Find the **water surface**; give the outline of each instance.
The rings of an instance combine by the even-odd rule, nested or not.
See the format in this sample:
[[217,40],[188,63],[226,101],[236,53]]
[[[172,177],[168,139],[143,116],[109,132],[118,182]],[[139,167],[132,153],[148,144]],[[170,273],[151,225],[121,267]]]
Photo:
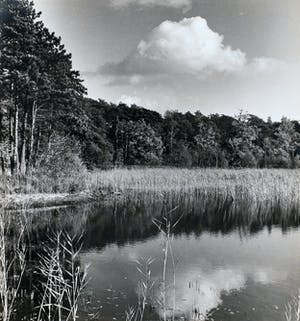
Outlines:
[[165,244],[165,235],[153,224],[153,219],[160,220],[166,218],[177,225],[172,231],[171,247],[174,254],[175,269],[169,256],[168,264],[167,283],[167,303],[170,309],[173,305],[174,285],[174,269],[176,278],[175,287],[176,316],[192,320],[197,319],[201,320],[274,321],[284,320],[285,305],[300,287],[300,244],[299,215],[294,211],[288,213],[278,207],[267,212],[262,209],[256,212],[244,206],[236,207],[230,202],[221,206],[213,198],[210,206],[203,205],[201,199],[172,197],[164,195],[158,197],[139,197],[121,198],[74,208],[57,209],[51,212],[41,212],[34,218],[32,234],[37,238],[46,239],[46,235],[57,229],[65,229],[71,233],[84,231],[82,252],[80,258],[81,267],[90,263],[89,273],[90,279],[85,295],[85,302],[80,319],[109,320],[125,320],[125,312],[129,306],[137,306],[138,284],[142,279],[142,275],[137,269],[137,260],[141,263],[150,258],[155,259],[151,265],[151,280],[155,283],[151,294],[152,300],[147,308],[146,320],[157,320],[162,313],[162,307],[154,299],[160,297],[163,262],[163,251]]

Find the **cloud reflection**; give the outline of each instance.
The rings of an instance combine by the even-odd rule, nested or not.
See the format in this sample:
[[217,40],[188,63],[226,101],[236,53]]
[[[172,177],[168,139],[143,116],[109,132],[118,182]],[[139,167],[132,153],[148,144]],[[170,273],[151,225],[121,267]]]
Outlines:
[[[177,275],[176,286],[176,316],[179,317],[183,316],[189,320],[204,320],[212,310],[218,307],[222,302],[222,295],[228,295],[234,291],[238,291],[246,287],[247,281],[251,279],[255,282],[265,285],[284,279],[286,276],[279,273],[269,268],[264,268],[260,267],[249,273],[241,268],[236,268],[224,268],[216,270],[212,272],[195,272],[188,271],[181,274]],[[169,316],[171,315],[173,302],[173,288],[171,285],[167,291],[167,303]],[[163,316],[163,310],[160,306],[157,311],[160,316]],[[161,293],[157,292],[158,297],[162,295]]]

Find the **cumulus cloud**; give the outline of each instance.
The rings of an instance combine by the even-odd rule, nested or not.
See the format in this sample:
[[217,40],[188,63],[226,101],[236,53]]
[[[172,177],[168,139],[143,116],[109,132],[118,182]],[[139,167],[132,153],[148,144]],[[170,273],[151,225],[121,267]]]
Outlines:
[[245,65],[246,61],[245,54],[238,49],[234,50],[229,46],[223,44],[224,37],[213,31],[209,27],[206,20],[200,17],[186,18],[179,22],[165,21],[156,28],[148,35],[147,39],[140,42],[138,46],[138,52],[141,56],[152,60],[166,63],[179,69],[189,72],[197,73],[204,70],[223,71],[231,72],[238,71]]
[[133,78],[140,80],[145,75],[153,75],[172,74],[176,73],[195,76],[201,78],[213,73],[220,73],[240,75],[241,74],[245,75],[261,73],[267,73],[281,69],[286,67],[285,63],[273,58],[265,57],[260,57],[248,60],[245,53],[239,49],[234,49],[230,46],[224,43],[224,36],[214,31],[208,26],[207,22],[204,18],[199,17],[185,18],[179,22],[165,21],[151,31],[144,39],[139,42],[135,51],[120,63],[108,64],[102,67],[101,72],[104,74],[128,76],[131,83]]
[[140,7],[152,7],[156,6],[173,8],[177,9],[181,9],[185,12],[191,9],[192,4],[192,0],[110,0],[110,2],[113,8],[118,9],[119,9],[133,5]]

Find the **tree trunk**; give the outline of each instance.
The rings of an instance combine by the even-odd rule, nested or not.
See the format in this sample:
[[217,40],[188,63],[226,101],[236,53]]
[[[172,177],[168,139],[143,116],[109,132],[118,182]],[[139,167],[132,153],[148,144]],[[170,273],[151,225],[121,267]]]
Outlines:
[[215,154],[215,165],[217,169],[219,166],[219,161],[218,154]]
[[28,158],[27,171],[30,166],[33,166],[34,161],[33,158],[34,140],[34,135],[36,122],[36,118],[37,110],[36,101],[33,102],[32,111],[31,125],[30,138],[29,154]]
[[37,128],[37,132],[34,147],[33,145],[32,165],[30,166],[35,166],[36,162],[36,158],[39,150],[40,142],[41,131],[39,125]]
[[291,150],[290,151],[291,164],[291,168],[295,168],[296,167],[295,160],[295,152],[293,149]]
[[17,103],[15,106],[15,121],[14,126],[15,124],[14,131],[14,156],[15,172],[18,176],[19,172],[19,155],[18,151],[19,137],[19,133],[18,129],[19,125],[19,109]]
[[119,117],[117,116],[115,123],[115,130],[114,137],[115,135],[114,144],[114,152],[113,161],[115,165],[116,165],[116,164],[118,160],[118,155],[119,141],[119,137],[118,139],[119,133]]
[[170,153],[172,156],[173,152],[173,140],[174,136],[173,138],[174,132],[174,127],[172,124],[171,128],[170,137]]
[[14,171],[14,138],[13,115],[12,110],[10,107],[9,120],[9,149],[10,167],[11,175],[13,175]]
[[21,174],[25,175],[26,169],[26,135],[27,123],[28,113],[26,112],[24,116],[23,125],[23,137],[21,155],[20,166],[20,170]]
[[1,157],[1,173],[3,176],[4,178],[6,170],[5,167],[5,158],[3,157]]

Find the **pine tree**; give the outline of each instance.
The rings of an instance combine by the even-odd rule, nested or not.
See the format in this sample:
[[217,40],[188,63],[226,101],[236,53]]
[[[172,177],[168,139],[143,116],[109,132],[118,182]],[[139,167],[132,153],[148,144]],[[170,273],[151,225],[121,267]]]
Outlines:
[[83,137],[87,133],[88,119],[82,107],[82,97],[85,91],[77,71],[72,70],[71,55],[67,53],[59,37],[49,31],[39,19],[40,13],[35,11],[33,3],[26,0],[1,0],[0,29],[0,89],[2,93],[2,99],[10,100],[10,108],[8,114],[9,122],[9,142],[10,164],[12,174],[25,173],[30,167],[34,165],[36,156],[46,148],[52,133],[58,131],[63,134],[76,135]]

